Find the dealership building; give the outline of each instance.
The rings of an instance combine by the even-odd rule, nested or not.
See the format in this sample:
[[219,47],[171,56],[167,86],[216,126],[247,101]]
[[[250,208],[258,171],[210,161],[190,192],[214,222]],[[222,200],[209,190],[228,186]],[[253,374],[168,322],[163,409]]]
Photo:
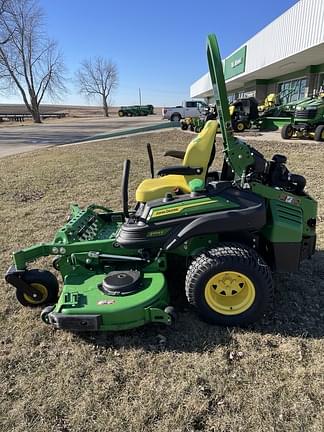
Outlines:
[[[299,0],[296,4],[237,49],[237,50],[223,60],[225,80],[230,101],[237,98],[246,97],[256,97],[260,103],[269,93],[280,93],[282,103],[298,100],[312,95],[324,86],[324,0]],[[213,103],[213,93],[209,74],[207,73],[191,85],[190,94],[192,98],[205,98],[209,103]]]

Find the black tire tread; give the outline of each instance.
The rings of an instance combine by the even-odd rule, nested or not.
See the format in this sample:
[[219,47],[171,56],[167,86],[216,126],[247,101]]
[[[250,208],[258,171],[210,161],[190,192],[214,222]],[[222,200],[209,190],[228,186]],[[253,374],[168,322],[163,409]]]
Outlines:
[[[230,266],[231,263],[236,264],[240,262],[245,265],[247,265],[252,269],[260,272],[264,280],[266,286],[266,290],[268,294],[268,301],[264,308],[265,310],[268,304],[273,302],[274,292],[271,270],[260,255],[253,249],[247,246],[232,242],[230,243],[222,243],[217,247],[209,250],[196,257],[192,262],[188,269],[185,281],[185,290],[187,299],[190,304],[197,308],[197,300],[195,294],[195,284],[201,275],[209,270],[215,262],[219,265],[225,264]],[[258,316],[262,315],[263,310],[259,312]],[[202,317],[207,321],[211,322],[211,321]],[[244,325],[249,323],[247,321]]]
[[287,130],[290,128],[292,128],[292,126],[289,122],[288,124],[286,124],[282,127],[281,132],[281,137],[284,139],[289,139],[293,136],[288,136]]
[[29,284],[34,283],[38,283],[42,284],[46,287],[48,292],[48,296],[44,302],[36,304],[29,303],[24,297],[23,291],[19,289],[16,290],[16,296],[18,301],[24,306],[33,308],[56,303],[58,296],[59,289],[59,285],[57,280],[55,276],[50,272],[46,270],[32,269],[25,272],[23,277],[24,281]]
[[316,127],[314,135],[314,140],[316,141],[323,142],[322,136],[321,136],[324,130],[324,125],[320,125]]

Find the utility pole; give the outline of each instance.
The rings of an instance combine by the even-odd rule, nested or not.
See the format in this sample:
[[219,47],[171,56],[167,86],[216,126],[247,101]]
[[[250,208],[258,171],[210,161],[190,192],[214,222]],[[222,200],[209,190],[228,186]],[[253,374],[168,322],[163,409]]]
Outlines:
[[142,101],[141,94],[141,90],[139,87],[139,105],[141,106]]

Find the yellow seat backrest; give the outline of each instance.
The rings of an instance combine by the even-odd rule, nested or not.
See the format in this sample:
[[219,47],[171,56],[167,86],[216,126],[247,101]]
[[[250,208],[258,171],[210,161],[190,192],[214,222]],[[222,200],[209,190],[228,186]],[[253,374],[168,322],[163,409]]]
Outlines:
[[201,132],[191,141],[187,148],[183,161],[183,166],[194,167],[199,167],[203,168],[201,175],[188,176],[184,177],[189,181],[193,178],[198,178],[204,180],[206,176],[215,140],[216,133],[218,125],[218,120],[208,120],[205,125]]
[[150,179],[145,179],[138,187],[136,191],[136,202],[146,202],[152,200],[161,198],[168,192],[172,192],[176,189],[180,190],[184,193],[190,193],[191,189],[189,183],[191,179],[198,179],[205,180],[212,154],[216,133],[218,126],[218,121],[214,120],[208,120],[203,129],[191,142],[188,146],[183,161],[183,166],[195,168],[202,168],[201,174],[190,175],[188,176],[172,174]]
[[273,106],[274,104],[275,106],[276,100],[276,94],[272,93],[270,94],[266,97],[264,102],[264,106],[269,107]]

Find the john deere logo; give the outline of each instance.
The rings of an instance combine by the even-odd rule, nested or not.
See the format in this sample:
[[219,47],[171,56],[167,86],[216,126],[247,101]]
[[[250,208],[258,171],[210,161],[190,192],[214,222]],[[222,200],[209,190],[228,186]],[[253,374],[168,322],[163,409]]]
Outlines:
[[241,56],[240,58],[236,59],[236,60],[231,62],[231,67],[234,68],[241,64],[243,60]]
[[232,55],[225,59],[224,64],[224,72],[225,78],[226,80],[245,72],[246,56],[247,49],[246,45],[241,48],[232,54]]

